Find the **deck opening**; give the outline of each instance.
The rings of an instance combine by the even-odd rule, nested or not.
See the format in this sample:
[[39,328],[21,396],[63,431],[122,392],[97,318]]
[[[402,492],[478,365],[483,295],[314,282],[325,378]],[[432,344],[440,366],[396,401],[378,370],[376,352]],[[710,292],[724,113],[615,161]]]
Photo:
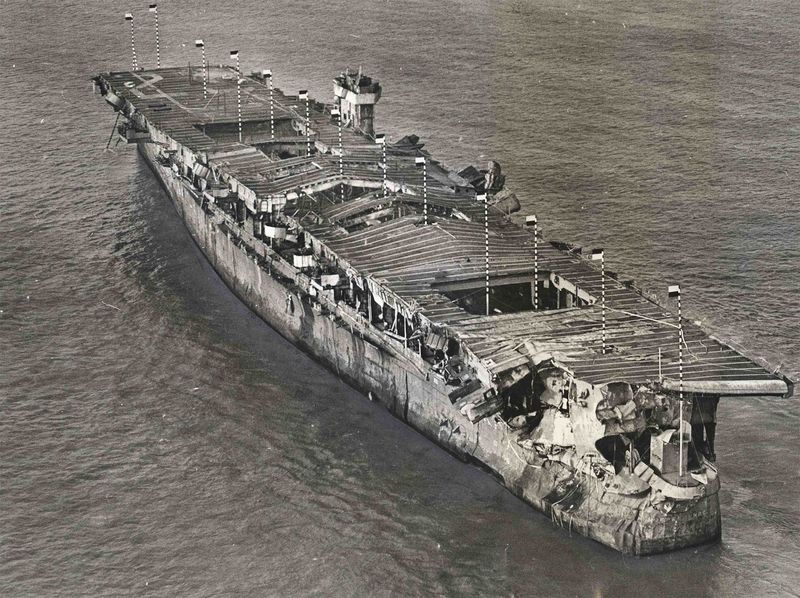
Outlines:
[[[503,314],[534,311],[533,292],[534,284],[538,284],[538,297],[539,303],[537,311],[548,311],[593,305],[598,299],[560,276],[552,272],[540,271],[536,282],[533,272],[496,277],[490,274],[489,289],[489,314]],[[481,277],[467,280],[435,283],[434,288],[443,294],[460,307],[471,314],[482,315],[486,313],[486,287],[485,278]]]

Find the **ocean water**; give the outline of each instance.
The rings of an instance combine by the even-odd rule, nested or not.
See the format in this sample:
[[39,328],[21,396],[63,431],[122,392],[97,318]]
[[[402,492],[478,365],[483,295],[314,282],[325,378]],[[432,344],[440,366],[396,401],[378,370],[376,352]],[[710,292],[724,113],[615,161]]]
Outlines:
[[[569,533],[514,498],[485,473],[457,461],[351,389],[258,320],[223,286],[194,245],[145,164],[129,146],[104,152],[114,115],[91,90],[91,74],[130,66],[129,33],[122,14],[135,11],[139,62],[155,64],[152,21],[144,2],[0,1],[0,551],[0,596],[431,596],[797,596],[800,585],[800,414],[797,399],[751,398],[721,401],[717,454],[722,477],[723,540],[717,544],[649,558],[629,558]],[[361,66],[385,85],[376,121],[393,138],[416,132],[452,167],[498,159],[528,213],[537,213],[548,237],[604,248],[610,266],[657,294],[679,281],[691,319],[792,376],[800,376],[800,240],[798,108],[800,96],[800,5],[790,1],[461,0],[220,2],[167,0],[159,3],[164,64],[199,64],[194,38],[205,38],[211,62],[221,62],[237,47],[245,69],[273,68],[278,86],[329,99],[334,74]]]

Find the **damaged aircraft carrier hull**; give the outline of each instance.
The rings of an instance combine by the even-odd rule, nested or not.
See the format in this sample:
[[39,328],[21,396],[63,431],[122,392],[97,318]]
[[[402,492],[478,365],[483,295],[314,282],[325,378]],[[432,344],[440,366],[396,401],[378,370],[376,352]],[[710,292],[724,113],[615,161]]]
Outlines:
[[490,470],[508,490],[546,515],[566,530],[581,534],[627,554],[643,555],[659,553],[709,542],[720,538],[721,530],[718,496],[716,491],[693,502],[685,509],[664,513],[649,505],[648,497],[624,496],[607,490],[595,478],[583,475],[556,461],[522,459],[516,452],[506,427],[495,418],[486,418],[474,424],[466,417],[453,412],[447,386],[436,378],[425,379],[427,364],[414,353],[390,346],[364,329],[354,329],[318,309],[303,296],[268,273],[244,251],[241,236],[225,230],[201,208],[197,195],[182,178],[156,161],[157,145],[138,144],[139,151],[164,187],[195,242],[227,286],[255,313],[288,340],[318,360],[354,387],[383,405],[395,416],[464,461],[473,462]]
[[224,282],[247,306],[282,335],[405,422],[456,456],[490,470],[509,490],[563,527],[630,555],[654,554],[708,542],[720,538],[719,480],[714,451],[717,403],[722,395],[787,395],[792,384],[691,324],[683,322],[656,301],[566,243],[544,243],[534,216],[525,217],[525,228],[509,216],[521,206],[494,160],[485,171],[470,166],[456,173],[435,160],[413,134],[391,144],[374,132],[374,106],[383,92],[379,83],[361,72],[346,71],[334,79],[334,104],[310,101],[306,92],[291,96],[273,87],[270,71],[243,77],[235,68],[171,68],[105,73],[93,81],[117,114],[119,139],[134,144],[161,182],[195,242]]

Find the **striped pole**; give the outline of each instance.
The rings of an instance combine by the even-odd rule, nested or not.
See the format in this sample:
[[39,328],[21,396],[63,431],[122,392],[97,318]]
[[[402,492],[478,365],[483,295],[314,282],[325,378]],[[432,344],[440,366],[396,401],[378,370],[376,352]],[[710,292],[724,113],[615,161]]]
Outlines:
[[299,98],[305,101],[305,122],[306,144],[306,155],[310,157],[311,153],[310,122],[308,91],[306,90],[301,90],[299,93]]
[[310,113],[309,100],[306,94],[305,103],[305,108],[306,130],[306,137],[307,155],[311,157],[311,143],[310,120]]
[[268,84],[269,94],[269,107],[270,117],[270,127],[271,141],[275,139],[274,107],[274,90],[273,85],[272,74],[271,70],[267,69],[262,71],[263,76],[267,80]]
[[339,176],[341,180],[341,198],[343,202],[344,200],[345,188],[343,180],[343,149],[342,126],[341,110],[337,107],[336,107],[332,109],[332,115],[337,117],[338,140],[339,160],[338,159],[339,171]]
[[534,281],[532,287],[532,302],[534,310],[538,310],[539,303],[538,296],[538,277],[539,273],[538,254],[538,220],[536,215],[526,216],[525,225],[526,227],[533,226],[534,244]]
[[486,315],[490,316],[490,292],[489,269],[489,230],[488,207],[488,194],[477,195],[476,199],[483,202],[484,206],[484,219],[485,253],[485,289],[486,311]]
[[237,100],[238,122],[238,139],[241,144],[243,139],[242,130],[242,117],[241,94],[241,74],[239,52],[238,50],[233,50],[230,54],[231,58],[235,58],[236,62],[237,82]]
[[601,276],[601,301],[602,323],[602,354],[605,354],[606,350],[606,311],[605,290],[606,286],[605,281],[605,270],[604,251],[601,247],[600,249],[594,249],[591,256],[592,260],[600,260]]
[[387,176],[386,151],[386,140],[384,134],[375,134],[375,142],[381,145],[381,157],[382,177],[382,185],[383,197],[388,197]]
[[534,309],[539,310],[538,286],[539,264],[538,240],[539,236],[538,227],[538,220],[534,214],[534,272],[535,276],[534,297]]
[[132,13],[125,13],[125,20],[130,21],[130,35],[132,58],[132,70],[134,71],[138,70],[138,66],[135,45],[135,31],[133,17]]
[[155,38],[156,46],[157,68],[160,68],[160,47],[159,30],[159,26],[157,4],[153,3],[155,4],[150,4],[149,9],[150,12],[154,13],[155,21]]
[[428,221],[428,210],[427,187],[427,161],[424,156],[420,156],[415,158],[415,162],[418,166],[422,165],[423,175],[423,222],[427,227]]
[[382,136],[382,148],[381,146],[382,153],[382,178],[383,196],[387,197],[388,193],[387,176],[387,167],[386,144],[386,140],[385,136]]
[[424,224],[427,225],[428,223],[428,189],[427,178],[428,180],[427,171],[427,162],[423,157],[423,200],[424,220]]
[[683,384],[683,340],[681,295],[679,290],[677,300],[679,328],[678,332],[679,352],[679,390],[680,412],[680,449],[681,447],[679,475],[683,477],[683,444],[684,422],[684,407]]
[[606,351],[606,296],[605,273],[605,268],[604,253],[601,259],[601,291],[602,313],[602,351],[604,355]]
[[679,449],[679,484],[683,474],[683,442],[684,424],[683,377],[683,340],[682,317],[681,292],[679,285],[671,285],[668,290],[668,296],[677,298],[678,322],[678,354],[679,376],[679,436],[680,440]]
[[382,144],[382,151],[383,173],[383,194],[385,198],[388,194],[387,173],[387,166],[386,143],[386,139],[384,136]]
[[195,42],[196,47],[201,48],[202,60],[203,89],[203,95],[205,101],[207,98],[207,67],[206,54],[204,42],[202,39],[197,39]]

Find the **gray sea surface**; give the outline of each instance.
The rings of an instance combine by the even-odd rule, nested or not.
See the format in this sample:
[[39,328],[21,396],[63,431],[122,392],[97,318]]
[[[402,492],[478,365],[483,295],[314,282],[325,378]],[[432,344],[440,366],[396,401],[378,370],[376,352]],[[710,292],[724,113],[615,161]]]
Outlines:
[[[114,114],[91,90],[91,74],[130,66],[129,32],[122,14],[135,11],[139,64],[154,66],[153,26],[146,2],[1,0],[0,16],[0,596],[797,596],[800,589],[800,411],[797,399],[741,398],[721,401],[717,454],[722,476],[723,540],[718,544],[647,558],[629,558],[560,528],[509,494],[490,475],[458,461],[399,422],[284,340],[233,297],[199,253],[148,168],[130,146],[104,153]],[[392,138],[417,132],[435,154],[453,167],[499,160],[526,213],[537,213],[547,237],[605,248],[608,264],[662,297],[668,284],[681,283],[688,314],[713,332],[796,378],[800,373],[800,161],[800,3],[787,0],[669,1],[465,0],[347,1],[165,0],[158,3],[164,64],[200,63],[193,39],[202,37],[215,64],[238,47],[245,70],[272,68],[278,86],[331,100],[333,75],[361,66],[385,86],[376,122]]]

